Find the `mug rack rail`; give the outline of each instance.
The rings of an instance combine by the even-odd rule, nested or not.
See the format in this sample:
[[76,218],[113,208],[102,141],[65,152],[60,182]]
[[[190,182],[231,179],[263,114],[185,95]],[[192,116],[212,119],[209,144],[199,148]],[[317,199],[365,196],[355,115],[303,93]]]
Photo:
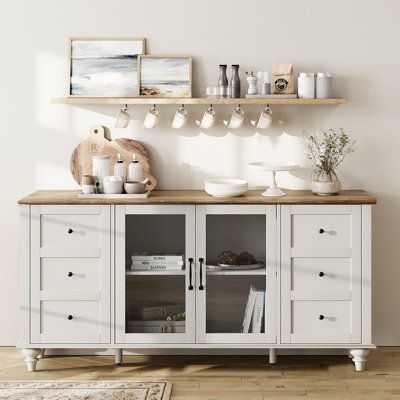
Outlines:
[[211,104],[216,105],[335,105],[346,104],[347,100],[344,98],[318,99],[307,99],[297,98],[293,99],[283,98],[234,98],[148,98],[118,97],[92,97],[70,96],[71,97],[55,98],[51,99],[51,104],[86,105],[122,105],[126,104],[135,105],[196,105],[207,105]]

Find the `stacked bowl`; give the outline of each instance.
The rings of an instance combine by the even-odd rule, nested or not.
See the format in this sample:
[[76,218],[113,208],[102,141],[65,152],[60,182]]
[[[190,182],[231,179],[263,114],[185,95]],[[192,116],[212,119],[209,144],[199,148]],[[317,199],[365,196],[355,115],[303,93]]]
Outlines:
[[237,197],[242,195],[248,190],[248,185],[247,181],[240,179],[217,179],[213,180],[209,180],[205,181],[205,191],[210,195],[214,197],[226,198],[233,197]]

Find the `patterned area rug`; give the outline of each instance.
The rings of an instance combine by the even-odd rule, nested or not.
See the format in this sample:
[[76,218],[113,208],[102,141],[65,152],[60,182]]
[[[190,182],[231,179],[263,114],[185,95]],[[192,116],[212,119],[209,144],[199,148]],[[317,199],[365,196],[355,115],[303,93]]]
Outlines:
[[64,400],[169,400],[172,386],[169,382],[131,382],[126,381],[122,382],[96,381],[81,381],[77,382],[69,381],[56,382],[50,381],[10,381],[6,382],[0,382],[0,400]]

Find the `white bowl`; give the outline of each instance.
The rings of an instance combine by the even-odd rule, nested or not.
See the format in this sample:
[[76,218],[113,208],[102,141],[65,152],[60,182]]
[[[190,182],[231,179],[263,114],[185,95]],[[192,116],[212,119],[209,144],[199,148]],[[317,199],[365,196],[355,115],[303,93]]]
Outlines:
[[103,181],[103,189],[105,194],[119,194],[123,193],[123,187],[124,183],[120,177],[108,176],[106,176]]
[[214,180],[205,181],[204,187],[206,192],[210,195],[214,197],[235,197],[243,195],[247,191],[248,187],[247,181],[239,179],[218,179]]

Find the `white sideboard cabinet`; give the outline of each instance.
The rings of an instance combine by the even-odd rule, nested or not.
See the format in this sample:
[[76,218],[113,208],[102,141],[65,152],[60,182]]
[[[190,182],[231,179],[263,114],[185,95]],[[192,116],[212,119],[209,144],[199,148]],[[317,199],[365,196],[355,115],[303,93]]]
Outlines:
[[[20,297],[21,332],[18,346],[22,348],[29,372],[35,371],[39,357],[46,348],[115,348],[116,363],[121,363],[123,349],[166,348],[182,349],[257,348],[268,350],[270,363],[276,362],[276,350],[284,348],[333,348],[346,349],[353,360],[357,371],[363,371],[369,349],[376,347],[371,343],[371,206],[377,200],[362,191],[345,191],[339,196],[321,198],[306,191],[291,191],[283,198],[264,198],[257,192],[250,191],[243,197],[231,199],[215,199],[200,191],[157,191],[147,199],[131,200],[111,199],[78,199],[76,191],[39,191],[20,201],[21,214]],[[131,269],[132,254],[145,253],[183,253],[184,265],[182,270],[147,271]],[[213,270],[219,253],[225,250],[240,252],[247,251],[264,264],[263,268],[248,270]],[[254,312],[244,323],[251,290],[255,291]]]

